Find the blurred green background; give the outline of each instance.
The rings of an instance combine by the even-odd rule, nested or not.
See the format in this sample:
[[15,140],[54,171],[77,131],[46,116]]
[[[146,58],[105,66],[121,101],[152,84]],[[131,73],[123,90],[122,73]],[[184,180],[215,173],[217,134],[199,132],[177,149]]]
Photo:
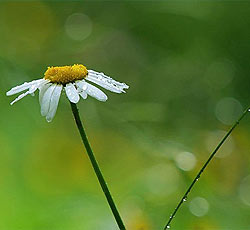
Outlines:
[[[117,228],[83,147],[73,119],[68,101],[64,95],[61,99],[57,114],[52,123],[47,123],[39,112],[38,94],[34,97],[28,96],[13,106],[8,105],[15,97],[7,98],[4,94],[12,87],[34,79],[42,78],[47,66],[68,65],[79,63],[97,71],[101,71],[130,86],[127,94],[119,95],[107,92],[109,99],[105,104],[90,98],[79,103],[80,112],[96,155],[128,230],[155,230],[162,229],[178,201],[203,163],[225,132],[235,120],[250,103],[250,3],[229,1],[163,2],[138,1],[120,2],[50,2],[46,1],[18,2],[0,2],[0,101],[1,105],[0,136],[0,230],[112,230]],[[173,222],[172,229],[219,229],[250,229],[250,117],[247,116],[221,149],[218,155],[209,166],[195,187]]]

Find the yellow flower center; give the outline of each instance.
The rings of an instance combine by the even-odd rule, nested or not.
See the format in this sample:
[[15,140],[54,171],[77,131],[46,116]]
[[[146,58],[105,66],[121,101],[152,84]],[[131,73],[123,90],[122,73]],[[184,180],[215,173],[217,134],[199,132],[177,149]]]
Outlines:
[[80,64],[75,64],[72,66],[53,67],[48,67],[48,68],[44,75],[44,79],[49,80],[53,83],[64,84],[65,84],[76,81],[77,80],[81,80],[87,77],[88,72],[86,67]]

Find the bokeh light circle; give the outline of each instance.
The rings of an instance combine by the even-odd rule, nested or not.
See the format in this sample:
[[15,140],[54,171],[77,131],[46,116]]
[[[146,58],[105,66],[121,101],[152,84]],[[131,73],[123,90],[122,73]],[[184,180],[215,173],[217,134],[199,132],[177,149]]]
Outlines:
[[159,196],[164,196],[164,197],[172,193],[177,190],[179,181],[179,176],[178,171],[173,165],[169,164],[161,163],[162,164],[157,164],[152,167],[146,171],[143,175],[143,179],[145,184],[146,190],[148,190],[149,191],[151,195],[161,197]]
[[215,114],[218,120],[222,122],[223,124],[228,125],[232,125],[238,118],[242,112],[243,110],[242,106],[239,101],[234,98],[228,97],[221,99],[217,104],[215,110]]
[[244,178],[241,182],[241,183],[239,187],[239,196],[242,202],[246,205],[250,206],[250,175],[248,175],[248,176]]
[[66,33],[72,40],[81,41],[85,39],[91,34],[92,30],[92,22],[90,18],[86,15],[81,13],[74,13],[68,17],[65,23],[65,31]]
[[206,215],[209,210],[209,204],[206,199],[205,199],[201,197],[197,197],[193,199],[192,200],[189,205],[189,209],[192,214],[199,217]]
[[175,160],[176,163],[179,168],[185,171],[189,171],[193,169],[196,163],[196,159],[195,155],[189,152],[181,152],[176,155]]

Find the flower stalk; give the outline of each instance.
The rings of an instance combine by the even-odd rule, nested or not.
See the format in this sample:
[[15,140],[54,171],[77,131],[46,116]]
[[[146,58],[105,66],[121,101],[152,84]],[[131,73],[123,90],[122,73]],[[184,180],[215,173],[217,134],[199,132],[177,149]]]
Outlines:
[[215,149],[211,154],[207,161],[204,164],[192,182],[174,210],[174,211],[171,215],[167,223],[164,228],[164,230],[169,229],[172,221],[182,204],[187,200],[188,195],[197,181],[198,181],[201,175],[206,168],[217,152],[226,140],[230,135],[234,129],[238,126],[240,122],[250,110],[250,105],[243,113],[239,118],[233,125],[225,135]]
[[99,182],[108,202],[115,219],[120,230],[126,230],[125,226],[117,209],[111,194],[109,190],[106,182],[103,176],[97,161],[95,157],[89,142],[87,136],[80,118],[78,109],[76,104],[71,102],[70,103],[71,107],[75,120],[78,129],[84,145],[86,149],[87,153],[92,165]]

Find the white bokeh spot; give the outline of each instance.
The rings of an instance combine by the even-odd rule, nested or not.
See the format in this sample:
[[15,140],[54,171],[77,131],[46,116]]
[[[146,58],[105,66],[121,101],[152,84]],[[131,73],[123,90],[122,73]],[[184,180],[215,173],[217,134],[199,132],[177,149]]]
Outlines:
[[189,171],[193,169],[194,168],[196,163],[196,159],[195,155],[189,152],[181,152],[176,155],[175,160],[176,163],[179,168],[185,171]]
[[68,17],[65,23],[65,31],[66,33],[72,40],[81,41],[85,39],[91,34],[92,30],[92,22],[90,18],[86,15],[81,13],[74,13]]
[[226,125],[232,125],[239,117],[242,114],[243,110],[242,106],[239,101],[234,98],[228,97],[221,99],[217,104],[215,110],[215,114],[217,119],[221,122]]
[[239,187],[239,197],[244,204],[250,206],[250,175],[248,175],[248,176],[244,178],[241,182],[241,183]]
[[209,210],[209,204],[206,199],[205,199],[201,197],[197,197],[193,199],[192,199],[189,205],[189,209],[192,214],[198,217],[202,217],[202,216],[206,215]]

